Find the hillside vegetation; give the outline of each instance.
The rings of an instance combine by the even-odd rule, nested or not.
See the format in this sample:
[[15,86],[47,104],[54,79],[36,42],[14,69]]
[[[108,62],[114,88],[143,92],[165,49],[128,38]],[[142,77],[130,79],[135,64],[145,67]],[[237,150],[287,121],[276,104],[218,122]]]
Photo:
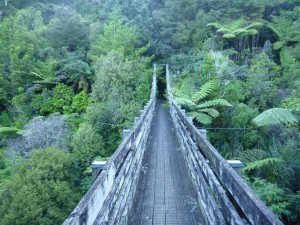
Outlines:
[[0,224],[61,224],[80,200],[91,184],[90,163],[96,159],[106,159],[115,151],[121,140],[123,129],[132,127],[133,120],[149,97],[153,62],[169,63],[174,94],[178,103],[193,117],[196,125],[207,129],[210,141],[225,159],[240,159],[244,164],[243,177],[257,194],[285,224],[300,224],[300,134],[299,130],[300,100],[300,2],[296,0],[238,0],[234,1],[222,0],[102,0],[27,0],[0,1],[0,219]]

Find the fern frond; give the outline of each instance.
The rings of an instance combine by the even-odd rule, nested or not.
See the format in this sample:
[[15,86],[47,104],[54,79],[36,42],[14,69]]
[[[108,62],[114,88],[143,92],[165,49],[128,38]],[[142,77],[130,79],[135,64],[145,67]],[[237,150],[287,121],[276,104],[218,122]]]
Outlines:
[[217,32],[224,33],[229,33],[230,31],[230,30],[224,27],[222,27],[218,29]]
[[14,127],[0,127],[0,134],[5,133],[16,133],[22,130],[19,129]]
[[217,29],[221,28],[221,24],[217,23],[209,23],[206,25],[207,27],[211,26]]
[[212,80],[205,83],[205,84],[201,86],[200,91],[199,91],[194,94],[193,93],[192,100],[195,102],[197,102],[208,96],[209,94],[217,88],[218,84],[217,80]]
[[199,110],[200,112],[204,112],[211,116],[211,117],[215,118],[219,116],[219,112],[216,110],[212,108],[207,108]]
[[216,106],[232,106],[227,100],[223,99],[216,99],[208,101],[207,101],[199,105],[197,105],[197,108],[206,108]]
[[241,161],[246,165],[249,163],[259,160],[261,160],[267,157],[268,155],[266,151],[259,149],[255,149],[251,150],[247,150],[240,153],[238,157],[235,158]]
[[265,158],[267,159],[258,160],[250,163],[242,169],[244,170],[242,171],[250,171],[256,169],[261,169],[267,166],[279,163],[282,163],[283,161],[282,159],[278,158]]
[[178,97],[180,98],[175,98],[175,100],[177,103],[178,104],[182,106],[185,106],[191,108],[189,107],[193,107],[195,106],[194,101],[193,103],[190,99],[181,97],[182,98]]
[[254,35],[258,34],[258,30],[254,29],[248,29],[247,32],[248,30],[248,34],[253,35]]
[[229,39],[231,38],[235,38],[236,36],[236,35],[232,33],[229,33],[225,34],[221,37]]
[[273,49],[275,50],[279,50],[280,49],[286,44],[285,41],[278,41],[273,44]]
[[246,33],[248,33],[248,31],[247,30],[243,28],[239,28],[239,29],[234,30],[233,34],[238,35]]
[[192,86],[189,82],[185,81],[184,83],[183,81],[181,88],[180,87],[180,92],[189,98],[191,97],[194,91],[194,89],[193,84]]
[[200,112],[192,112],[189,114],[199,122],[202,124],[207,125],[212,123],[213,118],[210,116],[204,113]]
[[299,122],[298,120],[289,109],[279,108],[271,108],[273,109],[269,109],[263,112],[253,119],[253,121],[258,127],[265,126],[280,124],[298,124]]
[[249,25],[245,27],[245,29],[249,29],[255,27],[260,27],[264,25],[263,23],[259,22],[254,22]]

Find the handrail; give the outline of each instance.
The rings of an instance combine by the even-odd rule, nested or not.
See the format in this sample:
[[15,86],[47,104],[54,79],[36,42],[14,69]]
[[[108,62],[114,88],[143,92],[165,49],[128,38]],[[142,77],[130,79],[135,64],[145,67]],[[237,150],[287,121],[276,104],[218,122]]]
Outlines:
[[[96,179],[90,188],[63,224],[64,225],[98,224],[106,223],[108,221],[116,221],[112,224],[116,224],[124,218],[132,202],[135,189],[134,185],[138,178],[142,158],[151,124],[151,123],[156,102],[156,65],[154,65],[154,72],[150,97],[150,100],[144,108],[140,117],[130,132],[104,166],[103,170]],[[116,202],[118,198],[118,204]]]
[[[216,213],[207,210],[207,224],[245,224],[249,223],[255,225],[282,225],[282,223],[268,207],[259,199],[245,182],[231,167],[227,162],[193,124],[193,122],[187,118],[184,111],[177,104],[174,99],[171,88],[169,69],[167,64],[166,69],[167,88],[170,110],[175,127],[188,163],[190,167],[190,171],[198,193],[198,200],[203,204],[208,204],[207,208],[218,208]],[[213,203],[208,195],[212,193],[213,199],[215,199]]]

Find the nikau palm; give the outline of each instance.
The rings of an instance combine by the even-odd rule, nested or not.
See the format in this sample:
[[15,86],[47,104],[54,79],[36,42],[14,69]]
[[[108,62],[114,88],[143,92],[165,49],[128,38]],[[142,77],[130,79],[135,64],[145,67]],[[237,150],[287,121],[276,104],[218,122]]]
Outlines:
[[233,106],[229,102],[224,99],[220,98],[216,98],[211,100],[207,100],[210,94],[217,89],[218,84],[217,80],[211,80],[202,86],[199,91],[193,93],[190,87],[183,85],[179,90],[175,88],[173,90],[175,97],[176,102],[180,105],[187,109],[190,116],[191,116],[199,122],[205,125],[211,124],[214,118],[219,117],[219,112],[213,107],[220,106]]

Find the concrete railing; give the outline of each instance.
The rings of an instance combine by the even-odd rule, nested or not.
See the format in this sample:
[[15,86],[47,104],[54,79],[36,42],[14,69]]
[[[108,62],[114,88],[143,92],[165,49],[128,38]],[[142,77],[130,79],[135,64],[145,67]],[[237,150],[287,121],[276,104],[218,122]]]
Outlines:
[[281,221],[277,218],[267,206],[255,195],[251,189],[209,142],[204,136],[193,124],[192,120],[188,118],[184,111],[175,103],[171,90],[170,79],[168,65],[166,69],[167,83],[167,88],[169,103],[172,119],[174,123],[179,141],[188,165],[191,176],[198,195],[198,200],[207,224],[231,224],[229,225],[240,224],[267,225],[282,225]]
[[139,174],[141,167],[142,158],[144,153],[146,143],[150,129],[156,103],[156,68],[154,65],[154,73],[151,94],[149,103],[144,108],[139,119],[135,118],[135,124],[133,128],[123,141],[114,154],[110,158],[105,165],[102,171],[98,176],[91,187],[64,223],[63,225],[67,225],[116,224],[126,224],[126,218],[128,211],[131,207]]

